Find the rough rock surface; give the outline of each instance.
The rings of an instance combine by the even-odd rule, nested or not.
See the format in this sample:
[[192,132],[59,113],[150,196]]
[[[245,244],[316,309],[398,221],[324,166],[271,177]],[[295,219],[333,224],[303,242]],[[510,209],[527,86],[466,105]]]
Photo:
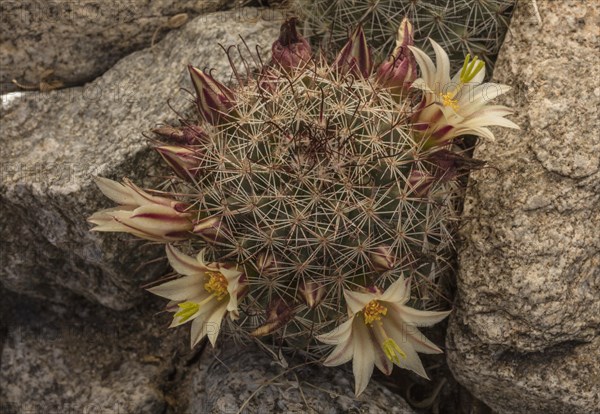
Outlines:
[[[85,86],[44,93],[28,93],[2,110],[0,143],[1,169],[0,184],[1,264],[0,283],[10,290],[64,302],[74,293],[115,309],[125,309],[134,305],[142,294],[140,284],[161,274],[167,261],[149,262],[163,254],[161,246],[144,244],[124,235],[90,233],[86,217],[98,209],[112,206],[112,202],[104,197],[92,182],[93,174],[116,179],[128,177],[143,186],[150,184],[141,177],[155,177],[153,181],[160,181],[159,157],[153,155],[142,133],[162,122],[172,121],[177,117],[168,103],[180,113],[189,107],[189,96],[181,87],[190,88],[186,65],[192,63],[200,67],[211,66],[222,80],[228,80],[231,73],[227,58],[218,45],[238,44],[240,34],[252,49],[255,44],[265,45],[265,56],[278,32],[279,22],[263,20],[234,20],[239,10],[200,16],[177,31],[169,34],[154,48],[136,52],[120,61],[100,78]],[[249,11],[248,15],[256,15],[257,11]]]
[[523,127],[521,131],[497,133],[496,142],[486,142],[476,150],[475,157],[489,160],[490,168],[473,173],[471,190],[467,195],[465,214],[468,222],[463,231],[464,241],[460,254],[457,309],[451,321],[447,341],[449,363],[458,380],[498,413],[582,413],[600,412],[600,230],[600,78],[599,33],[600,3],[591,1],[538,1],[543,26],[539,26],[529,2],[521,2],[512,21],[510,34],[500,54],[494,74],[495,81],[511,85],[516,89],[504,102],[516,108],[515,121]]
[[3,303],[2,321],[4,336],[0,356],[0,412],[8,414],[39,413],[136,413],[159,414],[164,413],[167,405],[161,388],[171,368],[175,341],[188,342],[170,332],[161,334],[162,327],[148,310],[135,309],[127,312],[116,312],[88,302],[83,299],[74,299],[69,306],[31,300],[13,295],[13,299]]
[[235,413],[239,411],[253,413],[316,413],[413,414],[412,408],[401,398],[373,380],[359,399],[354,398],[352,373],[337,369],[326,368],[291,360],[287,369],[276,363],[271,356],[252,348],[251,350],[235,348],[219,353],[217,360],[211,351],[202,356],[203,368],[190,377],[188,413]]
[[[39,85],[40,81],[62,80],[67,86],[78,85],[91,80],[103,73],[125,55],[150,45],[153,37],[159,40],[171,29],[177,28],[182,21],[180,14],[187,14],[189,19],[198,15],[216,11],[232,5],[233,0],[187,0],[183,1],[165,0],[138,0],[98,2],[93,0],[73,1],[20,0],[16,1],[3,1],[0,6],[0,60],[2,91],[14,90],[12,78],[25,85]],[[48,74],[47,79],[41,79]]]
[[[115,311],[75,298],[69,305],[55,304],[13,296],[0,304],[0,410],[3,414],[48,413],[162,414],[201,413],[235,413],[248,400],[245,412],[316,413],[387,413],[414,414],[402,398],[373,381],[358,401],[353,396],[352,374],[334,368],[302,368],[283,375],[269,356],[252,346],[243,349],[233,346],[227,352],[213,351],[208,344],[203,353],[201,345],[192,351],[188,347],[189,326],[167,331],[169,317],[163,314],[152,316],[162,301],[148,297],[149,303],[126,312]],[[232,344],[221,341],[220,348]]]

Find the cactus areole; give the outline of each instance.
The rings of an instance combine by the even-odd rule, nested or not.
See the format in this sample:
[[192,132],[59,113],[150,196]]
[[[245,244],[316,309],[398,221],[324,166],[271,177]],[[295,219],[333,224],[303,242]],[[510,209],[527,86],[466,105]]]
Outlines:
[[[412,45],[412,26],[405,20],[399,29],[394,53],[379,67],[374,67],[363,29],[356,27],[344,48],[330,64],[297,33],[295,18],[284,23],[272,48],[272,59],[233,86],[225,86],[210,74],[189,66],[198,114],[197,119],[183,120],[179,126],[163,126],[152,130],[163,141],[155,147],[172,171],[158,191],[141,189],[125,179],[124,184],[97,177],[97,185],[119,206],[93,214],[94,231],[126,232],[142,239],[163,243],[174,274],[147,290],[169,300],[166,309],[172,313],[172,327],[190,323],[192,348],[207,336],[213,346],[224,336],[260,341],[267,347],[292,349],[327,365],[338,365],[353,360],[357,396],[367,385],[374,366],[389,375],[394,365],[428,376],[416,352],[437,353],[442,351],[419,332],[417,326],[430,326],[447,316],[438,288],[457,219],[458,177],[478,163],[463,157],[457,144],[463,134],[491,135],[485,125],[509,125],[507,107],[487,106],[480,93],[483,63],[469,64],[458,76],[460,88],[435,83],[450,80],[446,53],[435,44],[437,67],[427,55]],[[473,102],[461,95],[470,90],[476,95]]]

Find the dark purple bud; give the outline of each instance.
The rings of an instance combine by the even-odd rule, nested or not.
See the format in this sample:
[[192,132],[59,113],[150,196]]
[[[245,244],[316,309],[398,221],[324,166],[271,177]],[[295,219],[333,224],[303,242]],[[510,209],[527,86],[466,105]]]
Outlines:
[[377,83],[382,87],[391,89],[391,93],[403,95],[407,93],[412,83],[417,78],[416,59],[408,47],[414,45],[412,24],[404,17],[398,31],[395,49],[388,59],[381,64],[377,70],[376,79]]
[[279,38],[272,44],[272,62],[277,64],[286,69],[295,69],[300,68],[307,64],[312,58],[312,53],[311,48],[306,39],[299,35],[296,28],[297,18],[293,17],[284,22],[281,26]]
[[362,26],[359,25],[353,33],[346,44],[339,53],[334,62],[334,67],[338,69],[341,73],[345,74],[349,73],[357,76],[359,75],[364,78],[368,78],[372,72],[373,64],[371,51],[368,45]]
[[205,121],[213,125],[218,124],[223,116],[227,114],[229,110],[235,103],[233,92],[228,88],[216,80],[210,75],[190,65],[188,67],[197,97],[197,105],[200,113]]

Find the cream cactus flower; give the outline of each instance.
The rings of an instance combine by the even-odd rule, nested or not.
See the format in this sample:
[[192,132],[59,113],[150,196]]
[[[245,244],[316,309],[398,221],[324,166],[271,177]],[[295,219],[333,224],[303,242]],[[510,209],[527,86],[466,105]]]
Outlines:
[[101,177],[96,177],[95,182],[101,191],[109,198],[120,205],[118,207],[102,210],[89,217],[88,221],[96,225],[91,231],[110,232],[126,232],[143,239],[160,242],[167,242],[186,239],[190,237],[190,233],[193,227],[191,214],[184,212],[188,205],[171,199],[151,195],[139,188],[129,180],[125,179],[123,184]]
[[415,129],[424,132],[429,138],[433,140],[432,144],[446,144],[453,138],[463,135],[477,135],[494,141],[494,134],[486,127],[491,126],[500,126],[519,129],[518,125],[503,117],[512,113],[511,109],[505,106],[497,105],[487,105],[487,102],[511,90],[510,86],[493,83],[482,83],[485,76],[485,63],[476,57],[472,61],[469,54],[465,59],[462,69],[451,79],[450,74],[450,64],[448,56],[441,46],[430,38],[436,57],[435,65],[426,53],[415,47],[409,46],[420,68],[421,77],[413,82],[412,87],[423,91],[423,98],[413,119]]
[[238,298],[245,289],[245,277],[244,273],[225,264],[219,263],[208,264],[203,261],[204,251],[200,252],[196,258],[186,255],[168,243],[166,251],[169,262],[175,271],[184,276],[148,289],[151,293],[171,300],[166,309],[175,313],[173,320],[170,327],[175,327],[191,321],[191,347],[195,346],[203,337],[208,336],[210,342],[214,348],[223,318],[227,315],[234,321],[239,317],[238,304]]
[[377,289],[373,292],[357,292],[345,290],[344,295],[348,309],[349,319],[329,333],[318,336],[318,340],[324,343],[336,346],[324,362],[325,366],[334,366],[344,364],[352,359],[356,397],[363,392],[371,377],[374,365],[386,375],[391,374],[394,365],[411,370],[423,377],[428,377],[416,352],[427,353],[442,353],[440,349],[426,338],[416,327],[421,326],[430,326],[444,319],[450,312],[419,311],[405,305],[410,297],[410,285],[401,277],[383,293]]

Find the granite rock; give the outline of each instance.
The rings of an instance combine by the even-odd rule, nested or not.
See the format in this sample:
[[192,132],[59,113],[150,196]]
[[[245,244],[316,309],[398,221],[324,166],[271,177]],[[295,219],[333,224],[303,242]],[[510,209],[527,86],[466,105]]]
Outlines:
[[189,397],[186,413],[211,413],[218,414],[242,412],[255,413],[311,413],[328,414],[332,413],[397,414],[414,414],[413,409],[399,396],[375,381],[371,381],[364,393],[357,400],[353,392],[353,377],[350,370],[327,368],[302,361],[287,361],[285,367],[274,361],[273,357],[251,345],[249,348],[232,347],[218,352],[216,359],[213,351],[204,354],[198,369],[189,376],[187,389]]
[[86,218],[95,211],[113,205],[98,190],[91,180],[95,174],[118,180],[126,176],[142,186],[161,182],[162,165],[142,133],[159,124],[173,121],[190,107],[190,95],[181,88],[191,89],[186,68],[188,62],[200,67],[214,67],[214,75],[227,82],[231,73],[227,57],[219,45],[239,44],[241,35],[251,48],[262,44],[265,57],[278,33],[279,21],[259,18],[260,9],[249,9],[242,14],[253,18],[239,19],[240,11],[222,12],[199,16],[179,30],[170,33],[154,47],[133,53],[120,61],[98,79],[84,86],[48,92],[31,92],[9,103],[0,114],[2,129],[0,139],[1,173],[0,180],[1,266],[0,281],[7,289],[65,303],[76,294],[115,309],[125,309],[134,305],[142,296],[140,285],[165,272],[166,260],[159,260],[164,254],[162,246],[135,241],[128,235],[90,233]]
[[0,405],[2,413],[11,414],[34,413],[138,413],[163,414],[167,407],[163,391],[165,379],[173,369],[173,351],[177,349],[176,341],[184,339],[173,335],[167,335],[148,310],[136,309],[126,312],[116,312],[81,299],[74,299],[69,306],[34,300],[13,295],[8,306],[3,302],[0,356]]
[[[247,400],[244,413],[382,413],[415,414],[400,396],[373,380],[358,401],[353,396],[352,373],[341,369],[306,366],[285,371],[261,350],[252,345],[240,347],[222,339],[215,350],[205,341],[193,349],[189,349],[189,325],[167,330],[169,316],[162,314],[152,315],[162,301],[148,295],[148,303],[125,312],[111,310],[79,298],[66,305],[14,296],[0,304],[0,385],[0,412],[8,414],[40,413],[167,414],[194,413],[236,413]],[[290,368],[304,363],[290,360]]]
[[20,0],[16,1],[3,1],[0,6],[1,25],[0,34],[0,79],[4,92],[17,88],[10,82],[14,79],[27,86],[39,87],[41,82],[49,84],[58,81],[68,86],[79,85],[92,80],[110,68],[121,58],[134,51],[150,46],[152,39],[159,40],[170,30],[179,28],[181,24],[198,15],[213,12],[233,5],[233,0],[187,0],[183,1],[161,0],[96,1],[92,0],[64,1]]
[[475,157],[488,160],[490,167],[473,173],[465,204],[466,223],[462,231],[464,241],[459,253],[458,295],[456,309],[450,324],[447,341],[449,364],[459,382],[499,413],[581,413],[600,412],[600,239],[600,112],[599,3],[583,1],[541,1],[537,2],[543,25],[539,25],[529,2],[521,2],[511,22],[511,29],[496,65],[494,80],[515,87],[504,103],[515,108],[514,120],[522,127],[520,131],[496,131],[496,142],[486,142],[477,148]]

